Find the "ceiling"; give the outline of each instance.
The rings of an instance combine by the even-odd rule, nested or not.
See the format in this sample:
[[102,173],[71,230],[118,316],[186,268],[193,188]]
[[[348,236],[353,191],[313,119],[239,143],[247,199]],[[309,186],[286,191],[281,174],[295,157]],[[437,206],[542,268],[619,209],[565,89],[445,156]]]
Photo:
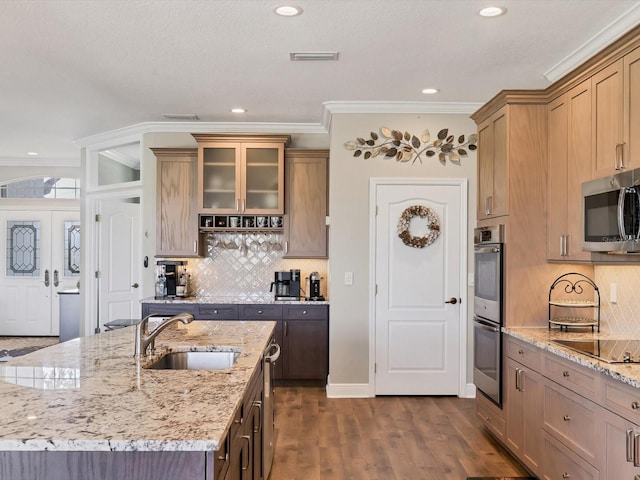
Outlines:
[[[79,159],[79,146],[96,135],[147,122],[170,122],[162,114],[197,114],[199,122],[276,122],[322,126],[325,102],[391,102],[484,103],[502,89],[543,88],[551,83],[543,74],[556,75],[567,68],[551,69],[575,52],[568,62],[574,66],[640,22],[640,2],[633,0],[497,0],[493,3],[508,8],[507,15],[482,19],[477,12],[493,0],[299,0],[291,2],[302,7],[304,14],[286,19],[273,14],[273,7],[285,0],[0,0],[0,161],[17,163],[34,161],[26,152],[39,152],[38,159],[60,160]],[[290,61],[289,52],[338,51],[339,61]],[[427,87],[439,88],[439,94],[427,96],[420,91]],[[240,106],[249,110],[244,115],[232,114],[229,109]]]

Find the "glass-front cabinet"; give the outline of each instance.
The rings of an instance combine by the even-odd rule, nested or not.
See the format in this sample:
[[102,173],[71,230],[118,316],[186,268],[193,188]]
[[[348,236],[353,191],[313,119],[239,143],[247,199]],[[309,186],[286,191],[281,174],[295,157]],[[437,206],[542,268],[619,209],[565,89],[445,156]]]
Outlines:
[[236,136],[209,134],[193,134],[198,142],[198,188],[199,208],[201,213],[242,214],[284,214],[284,147],[290,136]]

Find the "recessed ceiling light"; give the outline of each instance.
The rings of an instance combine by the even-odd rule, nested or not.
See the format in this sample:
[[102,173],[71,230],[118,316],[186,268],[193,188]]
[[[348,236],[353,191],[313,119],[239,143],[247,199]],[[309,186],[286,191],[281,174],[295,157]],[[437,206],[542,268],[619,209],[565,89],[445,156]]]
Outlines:
[[27,152],[27,155],[32,156],[36,156],[40,154],[37,152]]
[[282,5],[274,7],[274,12],[278,15],[288,17],[296,16],[300,15],[303,11],[301,7],[296,6],[292,5]]
[[424,94],[434,94],[439,92],[439,90],[434,88],[426,88],[422,90],[423,95]]
[[167,119],[174,120],[198,120],[198,116],[195,114],[162,114],[163,117]]
[[339,52],[290,52],[290,61],[337,61],[339,58]]
[[506,13],[507,9],[503,7],[490,6],[484,8],[480,10],[479,14],[482,16],[487,17],[493,17],[502,15]]
[[233,113],[246,113],[247,111],[246,109],[242,108],[232,108],[231,111]]

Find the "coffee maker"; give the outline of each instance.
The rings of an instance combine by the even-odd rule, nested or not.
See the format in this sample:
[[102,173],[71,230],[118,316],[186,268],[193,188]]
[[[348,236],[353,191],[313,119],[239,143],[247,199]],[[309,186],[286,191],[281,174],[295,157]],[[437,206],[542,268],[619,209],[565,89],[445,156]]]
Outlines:
[[274,300],[300,300],[300,270],[296,269],[293,269],[289,271],[277,271],[274,275],[274,282],[271,283],[270,291],[274,293]]
[[156,293],[156,298],[160,297],[162,298],[185,297],[188,295],[188,276],[186,272],[186,268],[187,262],[185,261],[161,260],[163,261],[157,261],[157,265],[159,268],[158,281],[164,281],[164,294],[160,296],[158,290]]
[[308,278],[307,277],[308,283],[307,294],[306,301],[324,301],[324,297],[321,293],[321,286],[320,282],[321,278],[318,272],[312,272]]

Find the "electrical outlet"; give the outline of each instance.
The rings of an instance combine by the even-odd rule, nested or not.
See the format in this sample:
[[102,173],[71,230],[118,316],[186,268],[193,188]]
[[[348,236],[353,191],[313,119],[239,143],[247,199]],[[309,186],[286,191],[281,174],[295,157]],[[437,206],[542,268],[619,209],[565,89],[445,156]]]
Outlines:
[[344,277],[344,284],[347,285],[353,285],[353,272],[345,272]]

